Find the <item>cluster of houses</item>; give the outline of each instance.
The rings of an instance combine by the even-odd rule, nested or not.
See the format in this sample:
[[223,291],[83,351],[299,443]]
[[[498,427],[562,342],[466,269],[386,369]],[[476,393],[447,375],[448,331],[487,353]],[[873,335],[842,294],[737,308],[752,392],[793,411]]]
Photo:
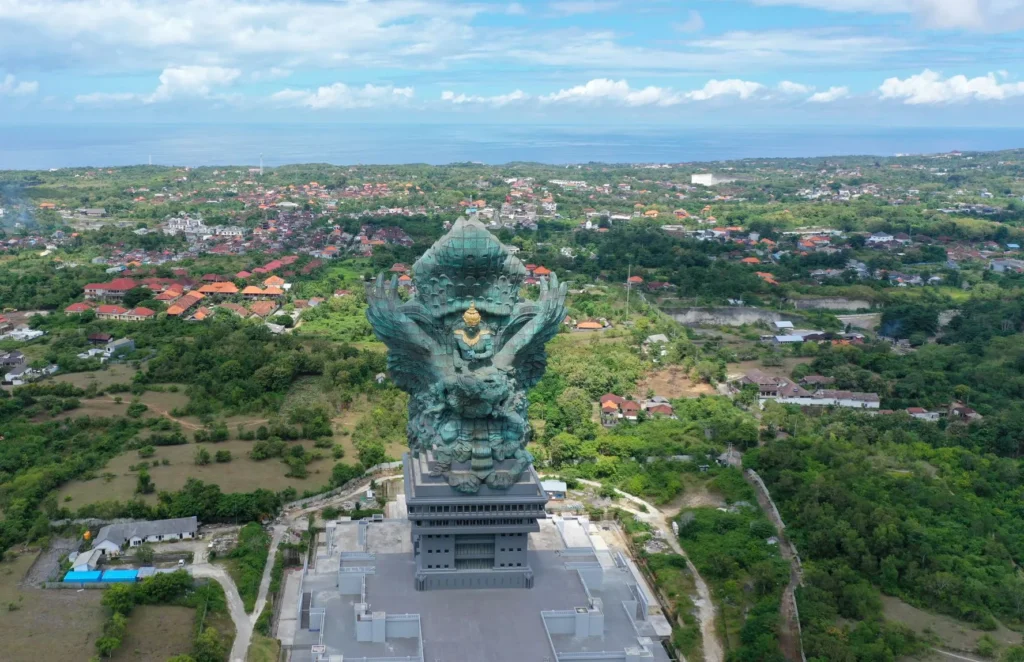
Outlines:
[[840,407],[877,410],[880,406],[880,398],[878,394],[840,390],[825,388],[835,383],[833,378],[816,375],[809,375],[798,381],[767,374],[759,370],[751,370],[732,383],[733,389],[738,392],[749,385],[757,388],[759,401],[764,402],[770,400],[785,404],[794,404],[805,406]]
[[110,334],[102,333],[96,333],[88,336],[88,341],[97,346],[77,354],[77,358],[84,360],[96,358],[102,363],[109,361],[130,353],[135,350],[135,342],[130,338],[113,339]]
[[675,419],[676,417],[674,410],[667,398],[660,396],[654,396],[649,399],[639,402],[608,392],[599,399],[601,424],[608,428],[617,425],[623,421],[637,421],[642,413],[649,417],[665,417]]
[[26,358],[22,352],[16,350],[7,352],[0,352],[0,369],[5,384],[16,386],[25,384],[53,374],[58,371],[58,366],[51,364],[41,367],[34,368],[29,366]]
[[0,340],[11,340],[21,342],[27,342],[45,335],[45,331],[32,329],[26,324],[17,324],[5,316],[0,315]]

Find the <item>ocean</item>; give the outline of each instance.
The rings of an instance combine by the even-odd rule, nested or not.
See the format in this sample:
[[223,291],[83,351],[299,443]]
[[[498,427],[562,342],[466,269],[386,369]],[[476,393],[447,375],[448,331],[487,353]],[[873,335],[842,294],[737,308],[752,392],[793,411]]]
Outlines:
[[338,124],[218,125],[186,124],[162,125],[0,126],[0,169],[44,169],[68,167],[137,165],[149,163],[180,166],[257,165],[261,155],[268,166],[298,163],[372,164],[483,162],[489,164],[529,161],[551,164],[606,163],[670,163],[711,161],[747,158],[920,154],[954,151],[987,151],[1024,147],[1024,128],[840,128],[818,127],[768,129],[637,127],[602,130],[594,127],[503,125],[362,125]]

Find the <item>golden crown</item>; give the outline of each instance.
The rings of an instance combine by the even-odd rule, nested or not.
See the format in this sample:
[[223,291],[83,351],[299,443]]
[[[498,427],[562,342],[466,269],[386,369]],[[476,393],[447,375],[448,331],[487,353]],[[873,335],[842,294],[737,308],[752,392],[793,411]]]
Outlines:
[[475,302],[471,302],[470,306],[463,315],[463,320],[468,327],[475,327],[479,325],[481,321],[481,316],[475,307]]

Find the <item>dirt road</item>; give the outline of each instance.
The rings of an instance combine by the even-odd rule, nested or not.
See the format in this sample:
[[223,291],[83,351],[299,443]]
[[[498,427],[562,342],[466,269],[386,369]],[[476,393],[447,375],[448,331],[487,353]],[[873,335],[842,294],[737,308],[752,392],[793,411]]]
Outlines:
[[[662,531],[664,540],[671,546],[674,551],[685,559],[688,569],[693,576],[699,599],[694,601],[698,609],[698,616],[701,626],[703,649],[705,662],[724,662],[724,654],[716,632],[715,622],[716,614],[710,590],[703,578],[691,561],[675,535],[667,518],[656,506],[616,488],[616,493],[628,502],[646,508],[647,513],[634,508],[618,506]],[[580,483],[601,488],[601,483],[579,479]]]

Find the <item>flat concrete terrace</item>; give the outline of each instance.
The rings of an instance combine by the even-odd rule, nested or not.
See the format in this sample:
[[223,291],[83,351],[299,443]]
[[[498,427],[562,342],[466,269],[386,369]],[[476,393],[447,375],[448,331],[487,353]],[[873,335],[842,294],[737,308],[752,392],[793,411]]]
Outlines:
[[[634,622],[623,603],[636,605],[631,572],[618,564],[597,564],[597,556],[582,549],[566,550],[555,524],[549,520],[541,522],[541,531],[530,536],[530,561],[536,577],[533,589],[455,589],[440,591],[415,591],[416,562],[411,552],[410,523],[401,519],[365,524],[360,535],[357,522],[338,522],[329,543],[320,548],[315,568],[310,568],[303,580],[302,593],[308,593],[310,610],[325,609],[323,633],[296,626],[291,648],[293,662],[316,662],[343,654],[346,661],[381,658],[409,660],[431,662],[555,662],[563,653],[575,654],[573,659],[627,660],[624,650],[637,647],[641,637],[649,635],[649,622]],[[344,594],[338,589],[338,568],[372,568],[365,575],[365,600],[371,612],[387,614],[389,634],[384,641],[357,641],[355,609],[363,598],[357,591]],[[591,596],[601,603],[603,617],[598,636],[551,633],[541,612],[567,612],[592,606]],[[419,615],[419,637],[391,637],[390,619],[408,614]],[[590,595],[577,567],[603,566],[601,580],[590,580]],[[665,662],[669,659],[661,645],[654,641],[643,661]],[[581,653],[618,653],[623,657],[578,657]],[[321,644],[325,647],[325,657],[311,655],[311,646]],[[309,625],[315,629],[320,616],[310,616]],[[582,540],[574,530],[570,539],[582,545]]]

